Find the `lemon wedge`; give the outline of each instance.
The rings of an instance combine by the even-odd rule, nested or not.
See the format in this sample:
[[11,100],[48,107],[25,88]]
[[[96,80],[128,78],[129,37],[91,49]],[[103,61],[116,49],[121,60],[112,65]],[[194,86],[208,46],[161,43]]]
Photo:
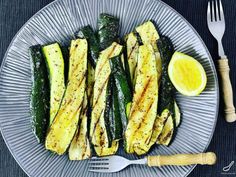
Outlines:
[[203,67],[197,60],[192,57],[185,54],[179,52],[175,52],[172,57],[168,67],[168,74],[171,81],[177,90],[182,94],[188,96],[196,96],[200,94],[204,89],[206,85],[207,81],[207,79],[205,71]]

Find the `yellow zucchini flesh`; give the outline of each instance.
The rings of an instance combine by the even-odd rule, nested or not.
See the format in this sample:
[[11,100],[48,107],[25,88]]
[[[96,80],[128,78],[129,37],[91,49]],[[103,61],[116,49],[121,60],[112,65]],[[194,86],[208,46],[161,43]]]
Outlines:
[[77,128],[78,124],[79,117],[82,106],[85,89],[86,85],[87,59],[87,52],[88,48],[87,41],[84,39],[71,40],[69,66],[68,84],[60,107],[58,112],[51,126],[47,135],[45,145],[48,150],[55,152],[60,155],[64,153],[67,149],[74,135]]
[[95,146],[94,148],[97,155],[100,156],[107,156],[115,154],[117,151],[119,146],[119,142],[117,141],[113,141],[111,145],[112,146],[108,148],[108,147],[99,146]]
[[85,93],[83,101],[83,105],[80,116],[79,125],[74,136],[72,141],[70,145],[69,152],[69,159],[72,160],[82,160],[87,159],[91,157],[91,153],[90,144],[87,134],[88,135],[87,129],[88,119],[87,114],[88,102],[88,98],[86,92]]
[[[103,154],[100,150],[101,147],[105,153],[106,152],[105,154],[109,154],[105,151],[109,151],[109,149],[113,149],[117,150],[117,143],[112,143],[112,147],[108,148],[109,147],[108,138],[105,125],[104,118],[104,112],[106,104],[106,95],[108,79],[111,72],[109,61],[109,59],[118,55],[122,52],[122,46],[115,42],[113,42],[108,48],[102,51],[101,52],[98,59],[95,71],[95,79],[93,95],[93,103],[91,116],[90,131],[90,139],[95,148],[96,151],[98,155]],[[110,154],[114,152],[113,150],[110,153]]]
[[155,52],[156,50],[157,52],[157,40],[159,39],[159,35],[156,29],[154,24],[150,21],[148,21],[139,26],[134,29],[138,32],[138,33],[141,38],[143,44],[151,44],[153,47]]
[[51,125],[59,109],[62,99],[65,89],[64,67],[64,61],[61,49],[58,43],[52,43],[54,44],[47,45],[42,48],[43,53],[46,61],[50,80],[50,125]]
[[156,143],[157,139],[160,135],[162,131],[167,118],[168,118],[169,114],[169,113],[168,109],[166,109],[162,112],[161,116],[157,116],[157,117],[153,126],[153,129],[151,138],[149,142],[150,143],[148,143],[141,147],[134,147],[136,154],[141,155],[146,154],[152,146]]
[[163,111],[167,111],[167,116],[168,116],[166,121],[165,121],[163,129],[157,140],[157,144],[168,146],[170,144],[174,131],[174,121],[172,116],[168,109],[167,109]]
[[139,46],[139,53],[137,69],[137,77],[135,86],[135,90],[129,115],[129,120],[127,128],[125,134],[125,148],[127,153],[134,153],[134,146],[141,149],[151,140],[153,126],[156,119],[157,112],[158,94],[158,76],[156,66],[156,62],[155,53],[153,47],[150,44]]
[[127,59],[129,68],[130,78],[133,85],[133,86],[135,85],[136,71],[138,57],[138,53],[139,45],[137,37],[132,31],[131,33],[126,36],[126,45]]
[[[139,26],[135,29],[138,33],[141,39],[143,44],[151,44],[154,49],[156,57],[157,71],[160,76],[161,74],[161,69],[162,71],[161,62],[160,53],[158,52],[157,41],[160,38],[155,26],[151,21],[148,21]],[[158,83],[160,79],[159,77],[158,81]]]
[[94,79],[95,71],[90,62],[88,61],[87,77],[87,90],[86,88],[88,100],[89,104],[89,106],[92,106],[93,93]]

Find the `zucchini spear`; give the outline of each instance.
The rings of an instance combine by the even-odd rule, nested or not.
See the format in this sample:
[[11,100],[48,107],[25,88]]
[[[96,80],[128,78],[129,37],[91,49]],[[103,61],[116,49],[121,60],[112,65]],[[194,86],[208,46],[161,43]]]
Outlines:
[[106,97],[106,104],[104,114],[104,120],[107,134],[108,142],[108,147],[111,147],[113,139],[114,140],[115,140],[116,130],[116,126],[115,128],[116,123],[115,119],[114,121],[115,116],[113,116],[113,111],[112,102],[113,102],[112,98],[114,93],[113,92],[113,78],[110,74],[107,86]]
[[68,78],[68,82],[64,97],[63,98],[62,103],[58,112],[52,124],[49,129],[45,144],[46,149],[53,151],[60,155],[64,153],[67,149],[72,140],[77,128],[79,119],[80,112],[82,108],[83,104],[83,99],[85,91],[86,83],[87,61],[87,52],[88,48],[86,39],[71,40],[70,52],[69,73]]
[[35,45],[37,46],[31,46],[29,50],[32,62],[31,68],[32,70],[32,89],[30,103],[32,117],[33,117],[32,121],[32,125],[33,131],[36,136],[36,137],[39,142],[43,142],[45,139],[49,121],[48,119],[49,115],[49,85],[48,81],[47,70],[43,55],[41,50],[41,46],[39,45]]
[[103,13],[101,14],[100,15],[98,21],[98,35],[100,47],[101,50],[103,50],[110,46],[113,42],[117,41],[118,37],[119,25],[119,19],[113,16],[108,14]]
[[79,124],[75,134],[72,141],[70,145],[69,152],[69,159],[72,160],[82,160],[90,158],[92,153],[91,154],[90,143],[88,137],[87,127],[88,121],[87,110],[88,112],[88,100],[86,92],[85,91],[83,102],[83,104],[80,116]]
[[79,38],[83,38],[87,40],[88,42],[88,46],[89,50],[88,51],[90,52],[88,52],[91,65],[95,68],[99,55],[99,42],[96,35],[95,34],[92,28],[90,28],[92,27],[88,25],[86,26],[85,26],[78,31],[75,35]]
[[117,92],[117,97],[116,99],[118,103],[118,106],[115,106],[119,108],[117,114],[118,114],[122,124],[122,133],[120,138],[122,137],[126,129],[128,122],[128,114],[130,110],[130,105],[132,101],[132,96],[130,88],[127,80],[125,70],[124,72],[123,65],[121,60],[121,56],[120,55],[114,57],[109,60],[110,62],[111,72],[114,78],[114,83],[115,89],[113,93],[115,97]]
[[136,152],[137,154],[138,149],[143,149],[150,140],[151,139],[153,126],[155,122],[157,113],[158,93],[158,77],[156,65],[156,59],[153,47],[149,44],[145,45],[139,46],[139,53],[138,64],[137,68],[138,70],[134,94],[130,112],[129,115],[129,120],[127,128],[125,134],[125,149],[127,153],[132,153]]
[[[162,75],[160,87],[160,92],[159,94],[160,98],[159,102],[158,113],[162,116],[164,111],[168,111],[168,117],[167,117],[162,131],[160,135],[157,140],[157,143],[160,144],[165,145],[169,145],[171,141],[174,131],[175,124],[174,119],[175,115],[179,116],[179,110],[177,104],[175,104],[174,93],[175,95],[175,89],[170,80],[168,74],[168,66],[171,58],[174,52],[174,49],[172,44],[169,38],[163,36],[158,40],[157,44],[159,49],[162,62]],[[179,122],[179,118],[178,116],[178,120]]]
[[126,42],[126,59],[128,63],[128,67],[126,67],[127,72],[129,73],[128,75],[130,78],[131,84],[132,82],[132,86],[134,89],[136,78],[136,70],[138,59],[138,53],[139,45],[137,37],[132,31],[131,33],[127,35],[125,40]]
[[51,125],[59,109],[65,89],[65,85],[64,66],[64,61],[62,52],[60,47],[58,43],[54,43],[49,45],[43,46],[42,50],[45,58],[49,75],[50,85],[50,125]]
[[109,58],[111,58],[118,55],[122,52],[123,47],[117,43],[115,41],[111,46],[101,52],[96,66],[95,73],[95,79],[93,97],[93,104],[91,116],[90,131],[90,139],[92,143],[97,154],[97,155],[101,156],[109,154],[113,154],[116,149],[117,151],[118,145],[118,143],[113,141],[111,146],[109,149],[109,142],[106,129],[104,117],[105,110],[106,104],[106,100],[107,86],[109,78],[111,71],[109,63]]

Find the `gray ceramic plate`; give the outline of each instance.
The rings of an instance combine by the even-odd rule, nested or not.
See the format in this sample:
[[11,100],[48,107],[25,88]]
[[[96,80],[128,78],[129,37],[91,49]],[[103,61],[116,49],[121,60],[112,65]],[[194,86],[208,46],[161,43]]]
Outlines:
[[[131,166],[118,173],[110,174],[96,174],[87,172],[87,161],[79,161],[75,162],[69,161],[67,155],[62,156],[58,156],[45,150],[43,145],[38,144],[31,130],[31,119],[29,102],[31,87],[31,78],[30,62],[28,54],[28,50],[29,46],[37,44],[45,44],[55,41],[66,43],[73,38],[73,33],[83,26],[89,24],[96,29],[96,23],[99,13],[104,12],[115,15],[120,18],[121,25],[120,30],[121,35],[130,32],[136,26],[147,20],[151,19],[155,21],[158,26],[160,33],[167,35],[171,38],[177,50],[184,52],[195,57],[204,67],[206,71],[208,82],[205,90],[199,97],[187,97],[177,94],[177,98],[182,112],[182,122],[179,128],[175,139],[170,147],[157,146],[149,154],[153,154],[195,153],[204,151],[208,146],[213,134],[217,117],[219,100],[217,76],[215,70],[211,57],[205,45],[191,25],[181,16],[174,10],[162,2],[155,0],[59,0],[50,4],[41,10],[30,19],[21,29],[17,34],[10,45],[2,63],[0,79],[0,120],[1,132],[10,151],[23,170],[30,176],[39,177],[54,177],[65,176],[69,177],[73,176],[84,177],[88,176],[137,177],[171,177],[176,176],[180,177],[187,176],[195,166],[176,167],[171,166],[160,168],[149,168],[145,166]],[[118,153],[132,159],[138,157],[131,155],[126,155],[121,149]]]

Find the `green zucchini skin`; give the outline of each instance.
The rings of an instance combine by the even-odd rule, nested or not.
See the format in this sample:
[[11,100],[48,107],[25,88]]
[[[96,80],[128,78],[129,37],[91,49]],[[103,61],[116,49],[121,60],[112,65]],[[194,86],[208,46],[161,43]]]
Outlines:
[[119,107],[119,102],[118,93],[115,84],[114,80],[114,76],[111,74],[110,74],[107,86],[106,99],[106,105],[104,115],[105,124],[108,137],[109,145],[110,148],[113,140],[118,140],[122,138],[123,134],[122,129],[123,131]]
[[165,123],[162,131],[160,135],[157,140],[157,143],[160,144],[167,146],[171,143],[175,129],[175,114],[176,116],[175,109],[175,89],[169,78],[168,73],[168,66],[171,58],[174,52],[174,49],[170,39],[166,36],[162,36],[157,42],[157,46],[158,46],[162,62],[162,77],[160,83],[160,89],[159,98],[160,98],[158,110],[159,115],[162,115],[164,111],[170,112],[169,113]]
[[50,95],[49,90],[49,84],[47,72],[46,64],[44,60],[40,45],[35,45],[37,46],[31,46],[29,50],[32,62],[31,68],[32,70],[32,82],[33,82],[30,102],[31,110],[32,118],[33,116],[32,125],[33,131],[37,138],[38,142],[44,142],[46,135],[47,130],[49,121],[49,99]]
[[93,92],[94,81],[94,77],[95,71],[92,65],[90,60],[88,60],[87,67],[87,72],[86,87],[87,87],[86,89],[88,100],[88,109],[87,113],[88,121],[87,127],[89,131],[90,129],[91,116],[92,108]]
[[108,14],[103,13],[101,14],[100,15],[98,21],[98,37],[100,46],[100,50],[103,50],[110,46],[113,42],[118,40],[119,23],[119,19],[113,16]]
[[113,74],[111,74],[112,82],[113,82],[112,93],[112,117],[111,124],[112,136],[113,140],[118,140],[122,138],[123,136],[123,132],[121,116],[119,107],[119,102],[118,91],[115,85],[115,82]]
[[63,56],[64,62],[64,71],[65,85],[67,85],[68,79],[69,65],[69,47],[67,46],[61,46],[61,51]]
[[174,99],[175,89],[169,78],[168,73],[168,66],[171,58],[174,52],[174,49],[172,44],[169,38],[165,36],[162,36],[157,42],[162,62],[162,74],[160,86],[159,99],[158,113],[161,114],[165,109],[169,109],[172,115],[173,115],[174,103]]
[[93,67],[95,68],[99,55],[100,50],[99,47],[99,42],[97,36],[93,30],[91,26],[87,25],[88,26],[85,26],[78,31],[75,35],[77,36],[75,37],[81,38],[85,38],[88,42],[89,52],[88,52],[90,57],[89,58]]
[[126,109],[130,106],[128,106],[132,101],[132,95],[131,91],[130,86],[127,79],[126,74],[123,67],[121,59],[121,56],[120,55],[114,57],[109,60],[110,61],[111,73],[113,74],[114,78],[114,84],[117,90],[118,98],[119,109],[120,117],[122,123],[123,135],[125,131],[128,123],[128,117],[127,112],[129,112],[130,111]]
[[135,30],[134,29],[134,34],[136,37],[139,45],[143,45],[142,39],[138,32]]
[[108,141],[108,147],[111,147],[113,139],[113,133],[112,128],[114,125],[113,119],[114,117],[113,118],[112,101],[112,94],[113,82],[112,77],[109,77],[108,84],[107,83],[106,100],[106,104],[104,113],[104,117],[105,125],[107,133]]

